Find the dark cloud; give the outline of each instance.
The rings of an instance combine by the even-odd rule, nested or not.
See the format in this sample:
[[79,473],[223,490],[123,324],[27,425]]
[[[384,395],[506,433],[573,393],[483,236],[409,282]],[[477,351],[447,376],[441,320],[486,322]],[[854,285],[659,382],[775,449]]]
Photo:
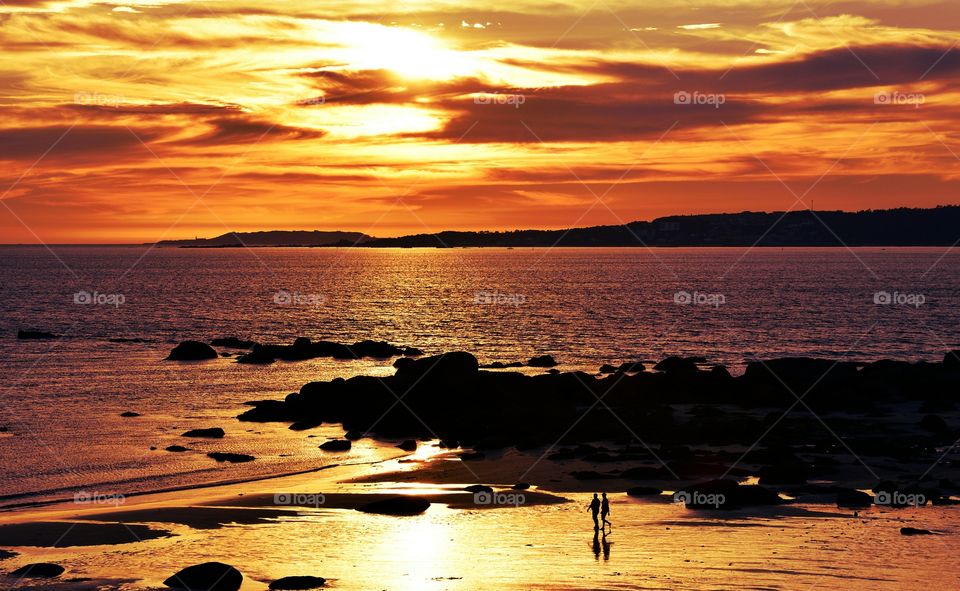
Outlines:
[[0,130],[0,160],[37,160],[46,153],[46,158],[54,158],[63,156],[101,158],[106,154],[124,153],[134,146],[140,146],[141,140],[148,142],[160,135],[158,131],[145,129],[138,129],[135,136],[128,128],[120,126],[90,125],[78,124],[73,126],[62,124],[40,127],[11,128]]

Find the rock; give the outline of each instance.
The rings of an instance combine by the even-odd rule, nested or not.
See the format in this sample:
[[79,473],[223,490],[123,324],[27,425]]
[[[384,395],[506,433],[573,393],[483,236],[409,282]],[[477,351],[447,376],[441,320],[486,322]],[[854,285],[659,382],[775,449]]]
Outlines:
[[177,453],[189,451],[189,449],[183,446],[179,445],[171,445],[164,449],[169,452],[173,452]]
[[905,536],[926,535],[936,535],[931,531],[926,529],[922,529],[910,527],[901,527],[900,530],[900,534]]
[[54,339],[59,338],[57,334],[43,331],[23,330],[19,330],[17,334],[17,339],[24,340]]
[[223,438],[225,435],[224,429],[218,427],[216,428],[205,428],[189,430],[181,434],[182,437],[199,438]]
[[924,416],[919,423],[920,428],[930,432],[942,434],[950,432],[950,429],[944,419],[937,415],[929,414]]
[[0,560],[6,560],[17,556],[19,554],[18,553],[11,551],[0,549]]
[[683,375],[696,374],[698,370],[697,363],[703,361],[703,358],[693,357],[687,358],[675,356],[670,356],[657,363],[654,367],[654,370],[676,375]]
[[404,451],[411,452],[415,452],[418,445],[416,441],[412,439],[407,439],[400,443],[396,447]]
[[172,350],[166,359],[177,361],[192,361],[212,359],[216,359],[218,356],[217,352],[208,344],[197,341],[183,341]]
[[355,441],[363,438],[365,434],[361,431],[356,429],[352,429],[345,433],[344,438],[350,441]]
[[229,565],[218,562],[208,562],[185,568],[164,581],[165,586],[175,589],[183,589],[187,591],[235,591],[239,589],[243,580],[242,574],[235,568]]
[[418,358],[403,358],[407,362],[396,368],[396,377],[404,381],[416,382],[421,379],[429,384],[454,384],[461,383],[474,377],[479,369],[479,364],[472,354],[464,352],[450,352],[445,354]]
[[853,489],[848,489],[842,491],[837,494],[837,499],[836,503],[838,507],[845,508],[863,508],[871,506],[874,498],[870,495],[861,491]]
[[312,576],[288,576],[269,583],[269,589],[279,591],[283,591],[287,590],[298,591],[318,588],[324,586],[326,581],[324,578]]
[[130,411],[126,411],[122,413],[121,412],[120,416],[126,418],[138,417],[142,415],[141,414],[136,412]]
[[11,572],[9,576],[24,578],[52,578],[57,577],[62,574],[65,570],[62,566],[51,563],[33,563],[21,567]]
[[[252,401],[253,408],[252,408],[240,414],[237,418],[242,421],[263,422],[272,422],[295,421],[297,417],[291,414],[290,410],[283,401],[269,400]],[[289,427],[294,430],[300,430],[292,425]],[[304,421],[299,421],[296,423],[301,423]]]
[[528,483],[524,482],[518,482],[512,486],[513,491],[514,490],[527,490],[532,486]]
[[491,363],[483,365],[482,368],[491,369],[501,369],[510,368],[523,367],[523,363],[519,362],[511,362],[507,363],[499,361],[496,361]]
[[759,484],[764,485],[776,484],[783,485],[805,485],[809,477],[809,470],[805,465],[797,463],[788,463],[781,465],[767,466],[759,469]]
[[466,486],[464,490],[468,492],[477,493],[483,492],[488,493],[493,493],[492,487],[486,485],[478,484]]
[[241,463],[249,462],[255,460],[254,456],[245,454],[224,452],[211,452],[206,455],[218,462]]
[[626,362],[622,363],[618,366],[617,371],[623,373],[637,373],[645,371],[645,365],[641,362]]
[[675,494],[675,498],[683,501],[687,508],[700,509],[731,509],[752,506],[766,506],[783,504],[785,502],[777,493],[758,485],[739,485],[736,481],[723,479],[708,481],[684,487]]
[[412,357],[421,356],[425,353],[418,348],[408,346],[403,349],[403,355],[407,357]]
[[608,374],[616,372],[617,368],[612,365],[608,364],[602,364],[599,369],[599,373],[604,374]]
[[296,421],[289,426],[289,429],[295,431],[302,431],[311,429],[316,428],[322,425],[322,420],[318,419],[306,419],[304,420]]
[[422,514],[430,507],[430,502],[426,499],[420,497],[404,495],[371,502],[357,508],[358,511],[376,514],[401,516]]
[[343,452],[351,450],[352,444],[350,440],[328,440],[319,446],[319,448],[325,451],[336,452]]
[[947,353],[944,358],[943,363],[944,368],[953,371],[960,370],[960,350],[954,350]]
[[634,497],[651,496],[656,496],[662,494],[663,490],[656,487],[642,486],[628,488],[626,491],[626,495]]
[[228,337],[216,338],[211,341],[211,345],[222,347],[238,349],[250,349],[257,344],[255,341],[247,340],[242,340],[232,336]]
[[549,368],[554,367],[558,365],[557,361],[550,355],[542,355],[530,358],[527,363],[528,366],[533,367]]

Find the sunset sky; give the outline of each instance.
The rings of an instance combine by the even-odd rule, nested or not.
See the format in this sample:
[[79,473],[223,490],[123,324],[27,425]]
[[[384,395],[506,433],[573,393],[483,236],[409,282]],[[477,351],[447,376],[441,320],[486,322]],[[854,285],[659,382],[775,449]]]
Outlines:
[[265,229],[353,230],[383,236],[453,229],[551,228],[620,223],[672,214],[804,208],[847,210],[960,203],[960,4],[955,0],[653,0],[371,1],[181,1],[3,0],[0,4],[0,111],[0,243],[141,242]]

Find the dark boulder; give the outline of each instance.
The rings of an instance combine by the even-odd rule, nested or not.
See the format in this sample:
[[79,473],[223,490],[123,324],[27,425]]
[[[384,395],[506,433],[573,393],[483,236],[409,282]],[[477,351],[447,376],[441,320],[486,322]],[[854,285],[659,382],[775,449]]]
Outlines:
[[518,482],[512,486],[513,491],[514,490],[527,490],[530,488],[530,484],[525,482]]
[[211,344],[215,346],[238,349],[250,349],[257,344],[255,341],[249,340],[242,340],[236,337],[228,337],[216,338],[211,341]]
[[852,489],[838,491],[836,503],[838,507],[845,508],[865,508],[871,506],[873,502],[873,496],[858,490]]
[[189,449],[183,446],[179,445],[172,445],[165,448],[166,451],[171,452],[177,453],[189,451]]
[[9,576],[24,578],[52,578],[57,577],[62,574],[65,570],[62,566],[51,563],[33,563],[21,567],[11,572]]
[[926,529],[922,529],[910,527],[901,527],[900,530],[901,535],[907,536],[926,535],[936,535],[931,531]]
[[172,350],[166,359],[176,361],[192,361],[214,359],[218,357],[217,352],[208,344],[197,341],[183,341]]
[[18,556],[18,553],[11,551],[0,549],[0,560],[6,560]]
[[616,372],[617,368],[612,365],[608,364],[602,364],[599,369],[599,373],[604,374],[608,374]]
[[[254,407],[242,413],[237,417],[239,421],[260,422],[278,422],[295,421],[297,417],[291,413],[289,408],[284,401],[268,400],[252,401],[251,403]],[[299,430],[292,427],[293,430]]]
[[142,416],[139,413],[131,411],[126,411],[120,414],[120,416],[124,418],[130,418]]
[[947,353],[944,358],[943,363],[944,368],[953,371],[960,370],[960,350],[954,350]]
[[199,438],[222,438],[226,435],[222,428],[217,427],[215,428],[205,428],[188,430],[181,435],[182,437]]
[[656,487],[644,486],[630,487],[626,491],[626,495],[634,497],[657,496],[663,493],[662,489]]
[[312,576],[288,576],[274,581],[269,584],[269,589],[277,591],[299,591],[318,588],[324,586],[326,582],[325,578]]
[[464,490],[468,492],[477,493],[493,493],[492,487],[486,485],[478,484],[466,486]]
[[351,429],[345,433],[344,438],[350,441],[355,441],[364,438],[364,433],[357,429]]
[[923,417],[919,423],[920,428],[933,433],[942,434],[949,433],[950,429],[945,420],[941,416],[929,414]]
[[411,439],[407,439],[400,443],[396,447],[404,451],[411,452],[416,452],[418,445],[416,440]]
[[653,369],[659,371],[669,374],[676,375],[687,375],[696,374],[698,370],[697,362],[703,362],[703,358],[670,356],[657,363]]
[[415,496],[407,496],[405,495],[374,501],[358,507],[357,510],[362,512],[385,515],[403,516],[420,514],[426,511],[430,507],[430,502],[426,499]]
[[439,355],[416,358],[402,358],[406,361],[396,369],[396,377],[405,382],[415,383],[416,382],[434,384],[440,383],[447,384],[461,383],[475,377],[479,369],[479,364],[476,358],[472,354],[464,352],[450,352]]
[[350,440],[329,440],[320,445],[319,448],[325,451],[334,452],[343,452],[351,450],[352,444]]
[[699,509],[731,509],[754,506],[766,506],[783,504],[785,501],[775,492],[758,485],[741,485],[733,480],[722,479],[708,481],[684,487],[675,494],[675,499],[684,503],[688,508]]
[[528,366],[532,367],[549,368],[557,366],[558,362],[550,355],[543,355],[530,358],[527,363]]
[[208,562],[185,568],[167,579],[163,582],[167,587],[189,591],[235,591],[240,588],[244,577],[235,567],[219,562]]
[[246,454],[222,452],[211,452],[206,455],[218,462],[239,463],[243,463],[255,460],[254,456]]
[[17,334],[17,339],[24,340],[31,340],[54,339],[59,338],[57,334],[43,331],[23,330],[19,330]]

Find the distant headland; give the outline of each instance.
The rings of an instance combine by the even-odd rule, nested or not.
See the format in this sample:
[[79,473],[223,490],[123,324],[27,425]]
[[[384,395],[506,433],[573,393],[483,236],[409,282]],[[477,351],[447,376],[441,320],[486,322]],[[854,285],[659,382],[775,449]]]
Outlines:
[[628,224],[551,230],[479,231],[447,231],[388,238],[377,238],[360,232],[304,231],[233,232],[207,239],[160,241],[157,246],[197,248],[287,246],[308,247],[578,247],[646,246],[669,247],[696,246],[816,246],[953,246],[960,238],[960,206],[952,205],[925,209],[903,208],[854,212],[805,210],[785,212],[750,212],[670,216],[648,221],[635,221]]

